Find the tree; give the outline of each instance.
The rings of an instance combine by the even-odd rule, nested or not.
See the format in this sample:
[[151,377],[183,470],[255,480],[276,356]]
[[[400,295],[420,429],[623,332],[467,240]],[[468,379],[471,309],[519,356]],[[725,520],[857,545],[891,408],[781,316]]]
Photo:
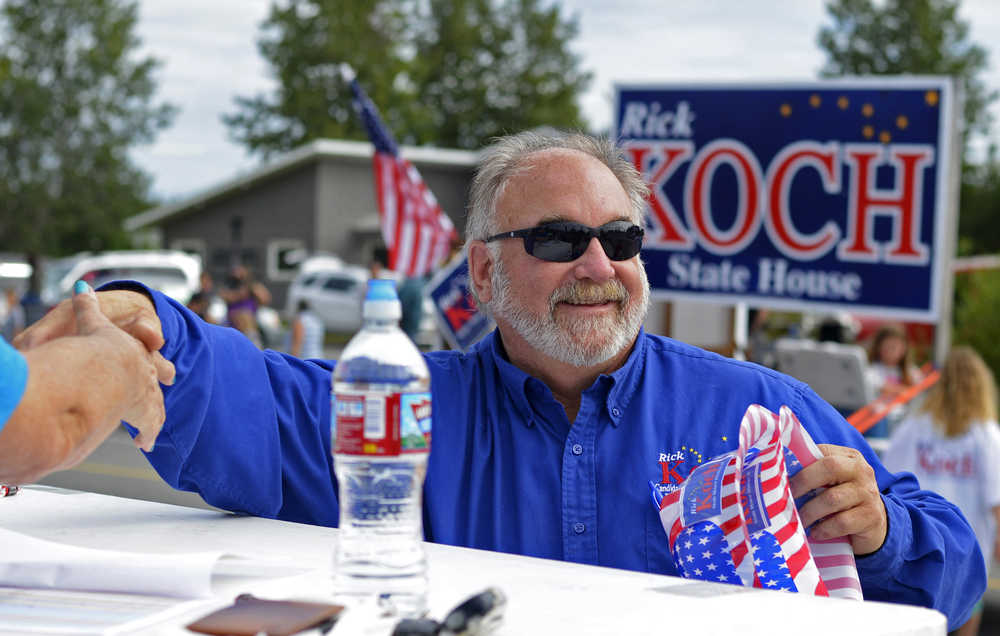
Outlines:
[[557,2],[545,10],[536,0],[511,1],[498,4],[489,0],[430,0],[430,12],[416,38],[417,54],[411,74],[420,91],[413,98],[423,106],[424,123],[429,124],[418,133],[423,140],[460,148],[478,148],[497,135],[540,126],[581,127],[582,120],[575,99],[589,84],[590,75],[579,70],[579,59],[566,48],[577,32],[576,21],[563,21]]
[[1000,159],[991,151],[986,161],[981,164],[965,166],[960,196],[961,204],[958,232],[959,240],[958,251],[959,255],[1000,253],[1000,234],[997,230],[997,221],[1000,217]]
[[579,70],[579,58],[567,49],[578,28],[574,19],[564,19],[557,4],[546,9],[539,0],[356,0],[333,3],[320,0],[294,0],[273,4],[257,45],[279,83],[275,93],[236,98],[237,111],[222,117],[233,138],[264,158],[317,138],[368,139],[352,110],[350,89],[340,72],[342,63],[350,66],[400,142],[476,149],[497,134],[547,124],[573,128],[583,124],[576,99],[589,82],[590,75]]
[[122,228],[122,219],[148,206],[149,178],[130,162],[127,152],[133,145],[150,142],[156,131],[168,125],[174,111],[170,105],[153,103],[155,60],[149,57],[138,59],[134,54],[140,42],[133,33],[137,18],[136,2],[124,0],[5,0],[0,11],[0,242],[0,249],[27,253],[33,262],[39,254],[60,255],[85,249],[98,250],[127,245],[128,239]]
[[969,345],[977,351],[991,368],[995,376],[1000,377],[1000,322],[996,318],[997,307],[1000,306],[1000,270],[982,270],[956,276],[956,302],[954,310],[954,327],[952,335],[952,343]]
[[830,0],[826,7],[834,25],[821,28],[817,41],[829,57],[821,72],[824,76],[863,75],[934,74],[956,76],[963,93],[963,141],[972,132],[988,133],[991,121],[987,108],[997,97],[996,92],[988,91],[980,75],[987,70],[988,63],[986,50],[968,40],[969,25],[957,17],[959,0],[888,0],[876,3],[871,0]]

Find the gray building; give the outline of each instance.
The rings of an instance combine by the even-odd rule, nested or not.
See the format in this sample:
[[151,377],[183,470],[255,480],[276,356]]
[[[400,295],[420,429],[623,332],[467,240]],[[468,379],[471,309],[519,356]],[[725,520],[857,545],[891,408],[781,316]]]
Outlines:
[[[370,143],[335,140],[317,140],[281,156],[244,175],[236,177],[197,195],[143,212],[127,220],[124,227],[131,232],[153,231],[161,247],[179,249],[200,255],[205,268],[220,285],[233,265],[243,263],[272,291],[274,307],[284,307],[287,288],[303,255],[330,252],[353,264],[367,264],[373,249],[381,240],[372,166],[373,147]],[[466,200],[478,153],[467,151],[418,147],[402,147],[402,156],[413,163],[460,233],[464,235]]]

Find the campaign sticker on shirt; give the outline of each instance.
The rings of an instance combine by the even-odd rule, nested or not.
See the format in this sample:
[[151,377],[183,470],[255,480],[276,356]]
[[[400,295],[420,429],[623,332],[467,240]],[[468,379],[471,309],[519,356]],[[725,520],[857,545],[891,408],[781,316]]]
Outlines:
[[722,482],[725,475],[725,469],[732,459],[731,454],[727,454],[718,459],[705,463],[693,471],[688,478],[688,486],[685,491],[684,518],[684,524],[689,526],[699,521],[709,519],[720,514],[722,510],[721,494],[722,490]]

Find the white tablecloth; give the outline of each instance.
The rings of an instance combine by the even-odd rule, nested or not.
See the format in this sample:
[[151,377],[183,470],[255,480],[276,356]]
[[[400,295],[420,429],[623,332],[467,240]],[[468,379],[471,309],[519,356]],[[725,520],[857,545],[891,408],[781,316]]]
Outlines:
[[[427,544],[430,567],[429,615],[439,619],[453,606],[471,594],[494,585],[509,598],[500,634],[562,634],[585,635],[677,633],[696,634],[726,633],[788,635],[945,634],[945,616],[929,609],[882,603],[848,601],[695,582],[676,578],[475,550]],[[329,601],[331,586],[329,573],[335,529],[44,487],[28,487],[14,497],[0,499],[0,527],[44,539],[77,546],[152,553],[222,551],[305,569],[307,573],[279,580],[231,581],[195,607],[158,628],[155,633],[189,633],[181,626],[214,608],[230,604],[236,594],[248,591],[263,597]]]

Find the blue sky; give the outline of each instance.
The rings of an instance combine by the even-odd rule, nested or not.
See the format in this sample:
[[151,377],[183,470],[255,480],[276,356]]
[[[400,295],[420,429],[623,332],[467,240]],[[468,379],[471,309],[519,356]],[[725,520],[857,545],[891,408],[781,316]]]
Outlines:
[[[815,38],[826,17],[822,0],[620,0],[564,0],[564,11],[579,16],[580,33],[573,47],[582,57],[583,67],[594,73],[594,79],[581,104],[590,123],[598,129],[610,126],[614,82],[732,81],[737,80],[813,80],[825,60]],[[159,96],[181,108],[172,126],[159,134],[155,143],[135,149],[133,157],[154,179],[154,194],[168,201],[183,198],[232,178],[259,164],[229,139],[220,115],[234,110],[233,97],[266,91],[272,86],[267,67],[255,49],[259,23],[266,17],[271,0],[141,0],[138,32],[143,41],[143,51],[161,59]],[[1000,40],[1000,14],[993,0],[963,0],[961,14],[971,25],[972,39],[989,50],[991,66],[985,78],[991,88],[1000,90],[1000,53],[995,46]],[[990,138],[975,141],[983,149],[1000,131],[1000,105],[993,106],[997,123]]]

